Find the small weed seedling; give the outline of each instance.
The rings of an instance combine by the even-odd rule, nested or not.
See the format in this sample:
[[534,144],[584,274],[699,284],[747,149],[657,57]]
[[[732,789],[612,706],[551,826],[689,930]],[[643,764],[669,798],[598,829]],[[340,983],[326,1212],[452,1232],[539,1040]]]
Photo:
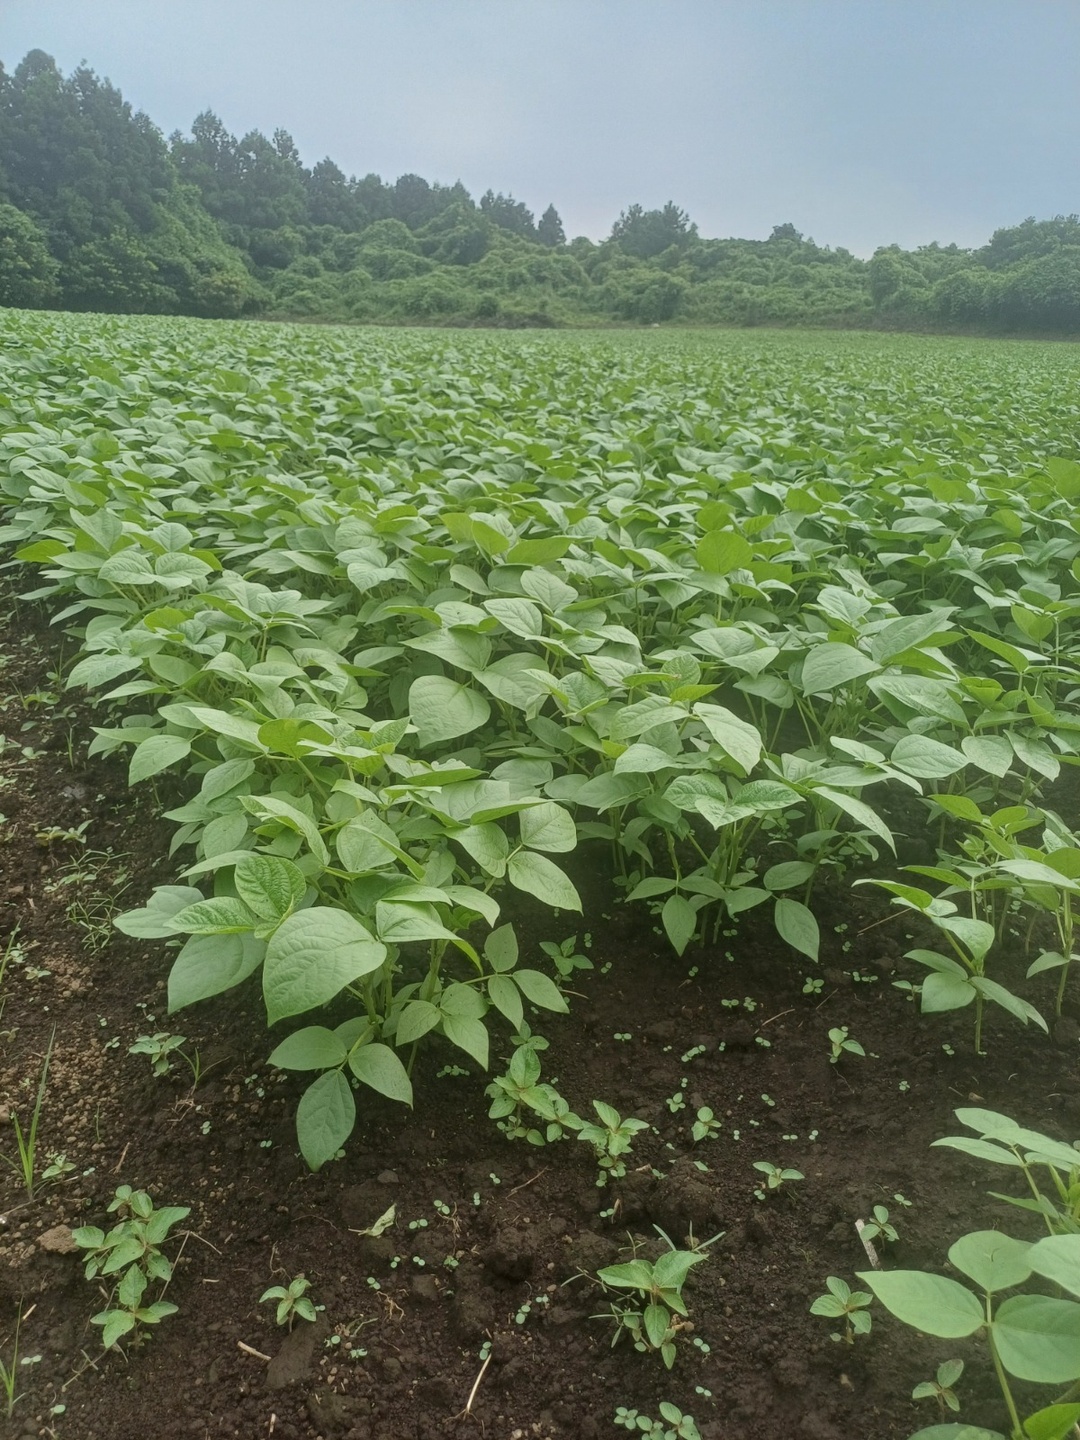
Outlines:
[[646,1121],[635,1118],[622,1119],[614,1108],[600,1101],[593,1101],[593,1107],[600,1121],[599,1125],[567,1116],[563,1122],[578,1130],[578,1139],[592,1144],[600,1167],[596,1185],[603,1187],[609,1178],[622,1178],[627,1173],[623,1157],[630,1152],[634,1135],[649,1127]]
[[865,1050],[859,1042],[848,1038],[848,1026],[830,1028],[828,1035],[831,1047],[829,1059],[832,1064],[838,1063],[845,1053],[865,1057]]
[[133,1264],[125,1272],[112,1300],[106,1309],[91,1317],[91,1323],[103,1327],[102,1340],[104,1348],[109,1349],[127,1334],[139,1331],[140,1326],[156,1325],[179,1309],[175,1304],[160,1299],[146,1306],[142,1303],[149,1280],[137,1264]]
[[37,1183],[36,1170],[36,1154],[38,1129],[41,1111],[45,1095],[49,1068],[55,1037],[54,1028],[45,1054],[29,1128],[24,1132],[18,1115],[13,1113],[11,1117],[18,1154],[17,1161],[6,1156],[2,1157],[21,1175],[29,1199],[33,1200]]
[[315,1322],[317,1315],[315,1305],[306,1293],[310,1290],[310,1282],[302,1274],[292,1280],[287,1287],[273,1286],[266,1290],[260,1298],[260,1304],[277,1300],[275,1323],[279,1326],[286,1326],[291,1330],[295,1319],[300,1318],[310,1322]]
[[74,1243],[86,1253],[84,1271],[87,1279],[110,1275],[129,1267],[142,1271],[147,1279],[157,1279],[167,1284],[172,1277],[172,1264],[159,1247],[168,1239],[170,1230],[191,1213],[188,1207],[164,1207],[156,1210],[149,1195],[125,1185],[118,1188],[107,1210],[122,1217],[107,1234],[97,1227],[81,1227],[73,1232]]
[[845,1323],[844,1334],[834,1332],[831,1337],[834,1342],[844,1341],[852,1345],[856,1334],[869,1334],[872,1326],[872,1317],[869,1311],[873,1296],[863,1291],[852,1291],[845,1281],[834,1276],[828,1276],[826,1282],[828,1293],[815,1298],[810,1307],[810,1313],[834,1319],[843,1319]]
[[894,1225],[889,1221],[889,1213],[886,1207],[879,1205],[875,1205],[872,1212],[873,1218],[862,1225],[861,1232],[862,1238],[867,1241],[878,1239],[885,1243],[892,1243],[899,1239],[898,1233]]
[[781,1190],[786,1183],[804,1180],[805,1176],[794,1168],[783,1168],[766,1161],[755,1161],[752,1167],[766,1176],[765,1187],[756,1189],[754,1193],[759,1200],[764,1200],[766,1196],[766,1190],[770,1193],[775,1193]]
[[140,1035],[129,1048],[128,1053],[147,1055],[150,1060],[153,1076],[164,1077],[172,1071],[170,1056],[186,1043],[186,1036],[160,1032],[153,1035]]
[[691,1132],[694,1143],[698,1143],[705,1139],[717,1139],[720,1133],[720,1121],[716,1118],[712,1109],[706,1106],[698,1109],[696,1119],[691,1128]]
[[693,1417],[680,1411],[673,1403],[664,1401],[659,1403],[660,1419],[651,1419],[634,1409],[618,1406],[614,1419],[614,1424],[649,1440],[701,1440],[700,1433]]
[[659,1353],[667,1369],[672,1369],[675,1358],[675,1342],[680,1331],[690,1328],[687,1308],[681,1291],[692,1266],[708,1258],[703,1251],[683,1251],[672,1249],[653,1262],[638,1258],[597,1271],[597,1278],[603,1289],[636,1292],[637,1305],[612,1302],[608,1312],[591,1318],[616,1321],[611,1346],[618,1343],[624,1333],[631,1334],[635,1349],[643,1353]]
[[934,1380],[922,1382],[915,1386],[912,1392],[912,1400],[935,1399],[943,1422],[948,1411],[959,1413],[961,1406],[953,1388],[960,1378],[964,1369],[964,1361],[957,1359],[950,1359],[938,1366]]
[[17,1380],[22,1368],[35,1364],[40,1360],[40,1356],[19,1357],[19,1336],[22,1318],[22,1301],[20,1300],[16,1320],[14,1336],[11,1347],[10,1362],[0,1358],[0,1394],[5,1418],[11,1419],[15,1405],[22,1396],[16,1393]]
[[[561,980],[569,980],[576,970],[588,971],[594,968],[593,963],[589,958],[577,951],[577,935],[572,935],[559,944],[551,941],[540,941],[540,947],[552,960]],[[585,937],[588,944],[589,937]]]

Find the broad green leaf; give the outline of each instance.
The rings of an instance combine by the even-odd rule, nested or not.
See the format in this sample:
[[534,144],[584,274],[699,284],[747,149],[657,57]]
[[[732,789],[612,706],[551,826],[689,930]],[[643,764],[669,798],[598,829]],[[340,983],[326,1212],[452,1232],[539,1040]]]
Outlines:
[[748,773],[758,764],[763,747],[762,738],[756,727],[741,719],[725,707],[702,703],[694,705],[694,713],[705,725],[712,737],[725,753]]
[[576,889],[565,873],[543,855],[530,851],[521,850],[512,854],[507,863],[507,877],[516,888],[531,894],[556,909],[581,911],[581,903]]
[[322,1074],[305,1092],[298,1105],[296,1120],[297,1135],[301,1152],[310,1169],[317,1171],[342,1148],[354,1128],[356,1115],[354,1098],[348,1081],[339,1069]]
[[418,729],[420,745],[427,746],[468,734],[486,723],[491,714],[489,702],[476,691],[447,677],[430,675],[415,680],[408,691],[409,718]]
[[307,887],[303,874],[292,862],[271,855],[253,854],[235,864],[234,879],[238,895],[257,915],[268,920],[277,920],[296,908],[304,898]]
[[372,1042],[351,1050],[348,1061],[349,1067],[357,1079],[382,1095],[410,1106],[413,1102],[413,1091],[411,1082],[403,1064],[393,1049],[382,1043]]
[[487,992],[492,1004],[503,1014],[517,1033],[520,1029],[524,1014],[521,994],[510,975],[495,973],[487,980]]
[[786,942],[803,954],[816,961],[818,957],[820,937],[818,924],[813,914],[805,904],[787,897],[776,899],[774,910],[774,921],[777,932]]
[[745,569],[750,563],[752,554],[750,546],[744,537],[736,531],[726,530],[713,530],[703,535],[696,548],[696,557],[702,569],[712,574],[725,575],[736,569]]
[[[1044,1237],[1033,1244],[1028,1251],[1028,1262],[1034,1272],[1049,1279],[1074,1295],[1080,1296],[1080,1234],[1059,1234]],[[1080,1164],[1080,1151],[1076,1161]]]
[[257,969],[265,956],[266,944],[251,933],[223,935],[197,935],[188,940],[175,959],[168,978],[168,1009],[170,1014],[189,1005],[216,995],[239,984]]
[[278,1045],[270,1055],[268,1063],[283,1069],[305,1070],[326,1069],[342,1065],[347,1057],[346,1047],[334,1032],[321,1026],[310,1026],[294,1032]]
[[138,745],[132,754],[129,765],[128,782],[131,786],[157,774],[186,757],[191,751],[191,741],[183,737],[172,735],[161,735],[148,738]]
[[698,920],[698,913],[686,898],[678,894],[670,896],[665,902],[661,912],[662,923],[666,934],[677,954],[682,955],[693,938],[696,931]]
[[269,1024],[329,1002],[348,984],[379,968],[386,956],[386,946],[375,939],[367,929],[346,912],[319,905],[293,914],[280,925],[268,943],[263,970],[263,988]]
[[1050,1384],[1063,1384],[1080,1378],[1080,1303],[1038,1295],[1025,1294],[1010,1297],[1001,1304],[994,1317],[993,1332],[1000,1359],[1006,1370],[1018,1379]]
[[561,992],[551,979],[543,973],[529,968],[518,968],[513,973],[514,980],[521,991],[531,1003],[545,1009],[560,1013],[568,1013],[568,1006]]
[[804,693],[811,695],[826,693],[865,675],[877,672],[880,668],[879,664],[852,646],[836,642],[826,642],[813,647],[802,661],[801,682]]
[[890,758],[892,764],[905,773],[921,779],[938,779],[945,778],[963,769],[967,763],[967,756],[952,747],[922,735],[910,734],[901,738],[894,748]]
[[553,802],[544,802],[521,812],[519,819],[521,842],[531,849],[554,853],[565,853],[573,850],[577,842],[576,826],[569,812]]
[[995,1231],[975,1231],[962,1237],[952,1245],[948,1253],[950,1263],[976,1283],[981,1289],[991,1292],[1020,1285],[1030,1276],[1032,1269],[1028,1256],[1032,1246]]
[[986,1321],[982,1304],[972,1292],[952,1279],[920,1271],[897,1270],[882,1272],[857,1272],[859,1280],[866,1285],[888,1310],[904,1323],[925,1333],[943,1338],[961,1338],[975,1333]]
[[138,938],[151,939],[170,937],[176,933],[170,923],[172,916],[203,899],[202,893],[193,887],[175,886],[157,886],[144,907],[123,913],[112,920],[115,927],[124,933]]
[[229,897],[219,897],[196,902],[173,915],[168,922],[170,934],[223,935],[241,933],[253,930],[258,922],[258,917],[242,900]]
[[1023,1422],[1024,1434],[1027,1440],[1064,1440],[1071,1434],[1075,1434],[1075,1426],[1080,1419],[1080,1402],[1052,1404],[1030,1415]]

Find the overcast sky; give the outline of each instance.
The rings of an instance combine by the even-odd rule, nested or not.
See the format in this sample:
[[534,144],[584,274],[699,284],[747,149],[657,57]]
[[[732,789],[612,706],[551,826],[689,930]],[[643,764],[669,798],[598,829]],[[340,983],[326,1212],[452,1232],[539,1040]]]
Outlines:
[[10,70],[31,47],[45,49],[68,71],[84,60],[169,133],[211,107],[232,131],[289,129],[308,165],[328,154],[349,174],[416,172],[432,180],[462,180],[477,198],[488,187],[511,193],[538,212],[553,200],[569,234],[603,238],[621,209],[634,200],[652,208],[672,199],[689,211],[703,235],[766,237],[774,224],[789,221],[818,241],[869,255],[878,244],[983,243],[998,226],[1080,210],[1080,4],[1075,0],[0,0],[0,59]]

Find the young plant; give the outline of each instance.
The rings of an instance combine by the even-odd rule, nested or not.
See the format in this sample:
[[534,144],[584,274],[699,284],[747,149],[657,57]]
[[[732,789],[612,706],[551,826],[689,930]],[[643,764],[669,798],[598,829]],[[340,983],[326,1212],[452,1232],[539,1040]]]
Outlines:
[[[540,948],[553,962],[561,980],[570,980],[576,970],[590,971],[594,968],[593,963],[588,957],[577,951],[577,935],[572,935],[559,944],[551,941],[540,941]],[[590,937],[586,935],[586,943],[590,942]]]
[[298,1318],[314,1323],[317,1318],[316,1307],[307,1294],[311,1287],[310,1282],[301,1274],[292,1280],[287,1287],[273,1286],[266,1290],[260,1298],[259,1304],[277,1300],[275,1323],[279,1326],[287,1326],[291,1331],[294,1321]]
[[862,1225],[861,1234],[864,1240],[871,1241],[878,1238],[887,1244],[899,1240],[898,1232],[889,1219],[889,1213],[886,1207],[879,1205],[875,1205],[872,1212],[873,1218]]
[[[535,1146],[553,1142],[563,1137],[567,1129],[584,1123],[570,1113],[568,1102],[550,1085],[540,1081],[541,1065],[534,1044],[524,1044],[514,1051],[505,1074],[497,1077],[485,1089],[492,1102],[488,1114],[509,1139],[524,1139]],[[543,1131],[528,1123],[526,1112],[530,1112],[545,1123]]]
[[155,1077],[163,1077],[171,1072],[172,1066],[170,1056],[186,1043],[186,1036],[160,1032],[153,1035],[140,1035],[129,1048],[128,1054],[143,1054],[150,1057],[152,1072]]
[[837,1064],[846,1053],[864,1057],[866,1052],[860,1043],[848,1037],[849,1031],[847,1026],[831,1028],[828,1033],[830,1044],[830,1054],[829,1059],[831,1064]]
[[[949,1136],[933,1141],[934,1146],[952,1148],[993,1164],[1020,1169],[1031,1192],[1031,1198],[1021,1198],[990,1192],[996,1198],[1018,1208],[1034,1212],[1042,1217],[1050,1234],[1080,1234],[1080,1151],[1073,1145],[1061,1142],[1024,1127],[1000,1113],[978,1108],[962,1108],[954,1112],[956,1118],[979,1137]],[[1052,1182],[1052,1193],[1047,1193],[1040,1185],[1035,1172],[1045,1168]]]
[[834,1332],[831,1337],[833,1341],[853,1344],[855,1336],[869,1334],[872,1326],[872,1317],[869,1311],[873,1296],[863,1291],[852,1291],[845,1281],[835,1276],[830,1276],[826,1278],[827,1293],[815,1298],[810,1307],[810,1313],[833,1319],[843,1319],[845,1324],[844,1333]]
[[[1023,1287],[1034,1275],[1049,1281],[1070,1295],[1080,1295],[1080,1235],[1051,1235],[1031,1244],[994,1231],[976,1231],[963,1236],[948,1251],[950,1266],[974,1283],[975,1292],[955,1279],[922,1271],[860,1272],[859,1277],[895,1318],[921,1332],[952,1340],[981,1335],[987,1345],[1007,1415],[1011,1440],[1024,1440],[1035,1435],[1061,1440],[1080,1419],[1080,1404],[1068,1399],[1080,1377],[1080,1303],[1030,1291],[999,1298],[1002,1292]],[[1009,1379],[1073,1388],[1063,1399],[1022,1420]],[[995,1432],[980,1432],[999,1440]]]
[[[765,1187],[769,1193],[778,1193],[785,1184],[802,1180],[806,1177],[796,1169],[780,1167],[765,1161],[755,1161],[752,1167],[766,1176]],[[755,1194],[760,1201],[765,1199],[765,1189],[755,1189]]]
[[605,1186],[609,1178],[618,1179],[626,1175],[625,1156],[630,1152],[634,1135],[649,1127],[646,1121],[632,1117],[624,1120],[614,1108],[601,1101],[592,1101],[600,1124],[582,1120],[575,1116],[564,1117],[562,1123],[577,1131],[578,1139],[592,1145],[600,1168],[596,1183],[600,1187]]
[[964,1369],[964,1361],[957,1359],[943,1361],[937,1368],[934,1380],[921,1382],[915,1386],[912,1392],[912,1400],[932,1399],[936,1401],[943,1422],[948,1411],[959,1413],[961,1404],[953,1388],[960,1378]]
[[147,1279],[155,1279],[167,1284],[172,1278],[172,1264],[160,1248],[169,1239],[172,1228],[190,1214],[189,1207],[164,1207],[156,1210],[149,1195],[126,1185],[118,1188],[107,1210],[121,1217],[108,1233],[95,1226],[81,1227],[72,1232],[75,1245],[86,1252],[84,1271],[87,1280],[110,1275],[132,1267],[142,1272]]
[[55,1026],[47,1047],[28,1129],[24,1132],[18,1115],[13,1112],[11,1118],[17,1149],[17,1161],[7,1156],[2,1157],[21,1175],[29,1200],[34,1198],[37,1184],[36,1165],[37,1139],[40,1116],[46,1090],[48,1073],[55,1037]]
[[985,974],[987,957],[996,940],[995,927],[986,921],[959,915],[953,901],[933,897],[922,889],[893,882],[870,881],[893,893],[895,903],[922,915],[933,923],[944,936],[953,951],[952,955],[920,948],[906,952],[906,957],[924,966],[931,972],[921,983],[921,1013],[939,1013],[962,1008],[975,1002],[974,1047],[977,1054],[982,1054],[983,1013],[986,1002],[997,1004],[1024,1024],[1033,1023],[1046,1032],[1046,1022],[1034,1007]]
[[691,1127],[692,1140],[695,1144],[705,1139],[717,1139],[720,1133],[721,1125],[710,1107],[705,1106],[698,1109],[695,1120]]
[[39,1360],[39,1356],[19,1357],[19,1338],[22,1319],[22,1301],[20,1300],[16,1316],[15,1329],[9,1361],[0,1357],[0,1392],[3,1398],[3,1412],[6,1419],[11,1419],[15,1405],[22,1396],[16,1393],[16,1387],[21,1368],[34,1364]]
[[700,1432],[692,1416],[684,1413],[672,1403],[664,1401],[659,1404],[660,1419],[652,1419],[631,1408],[618,1407],[612,1423],[634,1433],[647,1440],[701,1440]]
[[102,1340],[105,1349],[113,1348],[123,1336],[134,1333],[137,1341],[140,1337],[139,1327],[156,1325],[179,1309],[174,1303],[159,1299],[148,1305],[142,1304],[149,1279],[138,1264],[131,1264],[124,1273],[110,1302],[105,1309],[91,1317],[91,1323],[103,1327]]
[[636,1305],[611,1302],[609,1313],[591,1318],[614,1319],[613,1348],[626,1332],[632,1337],[635,1349],[643,1353],[658,1353],[669,1370],[673,1367],[676,1352],[675,1345],[678,1334],[690,1327],[687,1307],[681,1293],[691,1268],[708,1257],[703,1251],[682,1251],[673,1249],[664,1253],[654,1262],[638,1258],[597,1271],[597,1279],[605,1290],[630,1291],[636,1294]]

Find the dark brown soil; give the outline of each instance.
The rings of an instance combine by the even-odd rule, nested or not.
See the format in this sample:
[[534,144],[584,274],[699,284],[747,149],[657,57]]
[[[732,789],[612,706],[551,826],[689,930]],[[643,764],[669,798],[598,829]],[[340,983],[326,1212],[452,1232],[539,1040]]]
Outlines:
[[[134,906],[170,874],[169,831],[148,788],[129,794],[122,761],[86,761],[92,714],[49,681],[59,643],[26,608],[12,607],[1,642],[0,947],[15,939],[0,991],[0,1154],[16,1155],[9,1115],[28,1121],[50,1036],[56,1031],[38,1140],[39,1158],[60,1151],[75,1169],[28,1200],[19,1174],[0,1166],[0,1360],[9,1361],[20,1315],[18,1400],[0,1435],[77,1439],[432,1440],[443,1437],[614,1437],[617,1405],[655,1415],[663,1398],[694,1414],[704,1437],[892,1440],[936,1419],[907,1398],[943,1358],[965,1357],[964,1419],[999,1424],[992,1377],[976,1343],[923,1341],[876,1311],[872,1335],[852,1347],[829,1340],[830,1323],[807,1313],[829,1274],[849,1279],[867,1264],[853,1222],[884,1202],[902,1233],[886,1263],[940,1268],[951,1239],[981,1223],[1025,1228],[984,1193],[1003,1176],[929,1143],[955,1129],[954,1106],[980,1102],[1065,1137],[1080,1133],[1079,1026],[1067,1018],[1046,1038],[989,1017],[989,1058],[973,1056],[969,1015],[921,1018],[891,979],[917,977],[901,958],[911,926],[874,892],[842,881],[816,901],[825,941],[821,966],[798,960],[758,921],[679,961],[650,928],[646,911],[619,905],[585,851],[578,864],[595,971],[580,978],[569,1016],[537,1021],[551,1041],[543,1070],[581,1114],[598,1097],[656,1127],[637,1138],[627,1178],[600,1190],[587,1145],[567,1142],[541,1148],[506,1140],[487,1116],[483,1074],[446,1074],[463,1056],[437,1044],[422,1058],[413,1113],[369,1095],[346,1157],[311,1176],[297,1155],[292,1117],[300,1085],[266,1067],[270,1048],[256,986],[169,1019],[164,1011],[167,949],[110,931],[109,913]],[[180,1308],[141,1345],[105,1354],[90,1316],[104,1306],[100,1282],[86,1282],[77,1256],[55,1252],[55,1227],[98,1223],[121,1182],[147,1189],[158,1203],[192,1207],[169,1296]],[[610,1339],[603,1296],[587,1276],[637,1248],[657,1254],[659,1226],[678,1244],[723,1233],[686,1285],[692,1322],[673,1369]],[[163,1079],[128,1046],[152,1030],[181,1031],[203,1066],[197,1089],[182,1061]],[[303,1272],[321,1316],[285,1334],[259,1295]],[[800,1169],[806,1177],[759,1201],[757,1159]],[[868,1054],[829,1064],[827,1030],[845,1024]],[[723,1136],[692,1146],[688,1127],[699,1104],[721,1117]],[[528,934],[561,940],[572,926],[529,915]],[[361,1234],[393,1203],[397,1224],[379,1239]],[[805,974],[824,980],[819,994],[802,993]]]

